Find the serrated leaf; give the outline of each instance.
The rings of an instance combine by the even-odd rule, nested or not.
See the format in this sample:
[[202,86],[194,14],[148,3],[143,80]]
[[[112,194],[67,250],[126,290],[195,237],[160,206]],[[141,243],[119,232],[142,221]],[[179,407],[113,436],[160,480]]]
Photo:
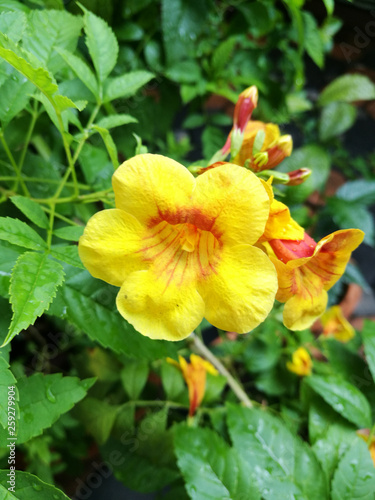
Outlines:
[[257,470],[256,478],[263,497],[267,500],[273,500],[277,498],[294,498],[292,494],[304,499],[326,499],[327,495],[325,479],[321,467],[311,449],[297,436],[292,434],[288,427],[278,418],[266,411],[254,408],[250,409],[228,404],[228,423],[229,431],[234,447],[238,452],[243,460],[247,462],[249,468]]
[[56,258],[77,268],[84,269],[84,267],[79,257],[78,252],[78,247],[75,245],[52,245],[50,251],[51,255]]
[[128,395],[130,399],[135,400],[139,397],[147,381],[149,370],[148,362],[142,361],[128,360],[125,365],[121,371],[121,376],[122,384]]
[[117,40],[112,30],[105,21],[94,14],[90,11],[84,9],[84,28],[86,35],[86,42],[89,52],[94,64],[99,81],[103,83],[114,67],[116,63],[119,49]]
[[21,4],[16,0],[0,0],[0,7],[4,9],[5,10],[14,11],[18,11],[28,13],[31,9],[25,5]]
[[365,353],[369,368],[374,381],[375,381],[375,323],[369,320],[365,320],[363,329],[362,330],[362,335]]
[[185,486],[191,499],[196,500],[236,499],[260,500],[260,494],[257,487],[255,478],[245,463],[240,459],[235,450],[231,449],[217,433],[207,428],[190,428],[185,425],[179,425],[174,428],[174,438],[175,450],[179,467],[185,480]]
[[45,213],[40,206],[40,205],[29,198],[22,196],[12,196],[10,199],[20,211],[34,223],[41,228],[48,229],[49,225],[48,219]]
[[138,120],[130,115],[126,114],[115,114],[103,118],[98,121],[96,125],[99,127],[106,129],[109,129],[121,126],[126,124],[133,123],[138,123]]
[[[14,250],[16,249],[6,247],[1,241],[0,244],[0,252],[1,256],[0,263],[0,294],[2,297],[9,298],[9,289],[11,273],[14,266],[18,257],[26,250],[15,247],[18,251]],[[8,329],[10,322],[10,318],[5,330],[3,329],[2,330],[4,334]],[[5,315],[5,310],[3,308],[3,319]]]
[[92,125],[92,129],[98,132],[102,138],[113,165],[114,169],[116,169],[119,165],[117,149],[115,144],[108,130],[97,125]]
[[323,108],[320,118],[319,127],[319,135],[321,140],[324,141],[343,133],[351,127],[354,123],[357,115],[356,108],[350,104],[342,102],[332,102]]
[[347,74],[349,75],[344,75],[336,79],[327,86],[322,92],[318,100],[318,104],[322,106],[334,101],[350,102],[348,103],[358,100],[369,100],[375,98],[375,86],[367,76],[356,74]]
[[22,500],[70,500],[63,492],[52,485],[46,483],[33,474],[18,470],[16,472],[16,497],[9,493],[8,489],[9,485],[7,482],[9,479],[9,470],[0,470],[0,485],[4,486],[9,496],[1,496],[2,500],[11,500],[15,499]]
[[370,453],[366,444],[363,440],[358,439],[345,454],[341,460],[336,470],[332,483],[332,500],[373,500],[375,488],[375,471],[373,462]]
[[339,376],[333,375],[313,375],[306,378],[305,382],[317,393],[338,413],[351,422],[355,424],[360,428],[371,427],[371,411],[370,406],[366,398],[360,390]]
[[164,361],[161,368],[161,374],[162,384],[168,400],[173,401],[184,391],[186,391],[186,387],[184,381],[181,371],[176,367]]
[[134,71],[114,78],[108,79],[104,87],[104,102],[112,101],[112,100],[120,98],[127,98],[132,96],[143,86],[151,80],[154,76],[153,74],[147,71],[140,70],[138,71]]
[[0,425],[6,429],[7,424],[7,420],[8,414],[7,408],[5,404],[5,393],[7,395],[8,387],[16,385],[16,380],[9,368],[9,365],[5,358],[0,355],[0,388],[1,392],[4,396],[4,406],[2,403],[0,406]]
[[26,15],[22,12],[18,12],[2,12],[0,15],[0,32],[4,34],[10,38],[14,43],[18,43],[21,39],[24,31],[26,27]]
[[84,226],[65,226],[67,227],[62,227],[54,230],[53,234],[58,237],[65,240],[74,241],[78,241],[84,230]]
[[219,73],[226,68],[228,64],[234,49],[237,42],[236,37],[232,37],[225,40],[217,47],[213,53],[212,60],[212,64],[213,70]]
[[56,52],[56,46],[72,52],[75,50],[83,23],[82,18],[71,14],[66,11],[46,10],[33,10],[28,17],[28,23],[26,32],[22,40],[23,48],[32,53],[52,72],[58,71],[62,64],[61,56]]
[[57,288],[63,281],[64,277],[64,272],[62,266],[58,263],[49,259],[47,254],[36,253],[32,252],[26,252],[19,257],[13,270],[11,279],[10,290],[10,300],[14,314],[4,344],[9,343],[14,336],[34,322],[49,306],[53,299]]
[[70,410],[75,404],[86,396],[87,391],[93,384],[95,380],[91,379],[81,380],[76,377],[63,377],[61,373],[50,375],[44,375],[40,373],[36,373],[28,377],[19,379],[17,385],[19,393],[19,403],[20,417],[17,438],[17,443],[20,444],[26,442],[33,437],[41,434],[43,430],[49,427],[64,413]]
[[44,240],[39,235],[39,234],[26,224],[18,219],[7,217],[0,217],[0,240],[4,240],[16,245],[35,250],[44,250],[47,246]]
[[57,49],[58,52],[76,75],[86,86],[98,100],[99,94],[98,84],[95,76],[88,65],[79,57],[65,50],[61,49]]
[[152,340],[136,332],[132,326],[126,322],[114,308],[117,289],[103,284],[91,277],[87,271],[78,272],[74,269],[66,269],[67,279],[57,295],[63,307],[63,316],[85,333],[93,340],[99,342],[102,346],[107,347],[118,353],[122,353],[134,358],[152,360],[170,357],[177,358],[177,345],[166,341]]
[[12,72],[0,88],[0,121],[5,125],[9,123],[15,116],[26,107],[35,89],[33,84],[20,73],[12,68]]

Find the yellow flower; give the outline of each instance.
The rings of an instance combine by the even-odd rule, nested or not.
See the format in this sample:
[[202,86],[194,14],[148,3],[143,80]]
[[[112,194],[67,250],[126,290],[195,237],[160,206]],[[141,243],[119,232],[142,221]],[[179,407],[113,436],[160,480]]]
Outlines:
[[343,342],[347,342],[355,336],[355,331],[353,327],[344,316],[341,307],[338,305],[332,307],[325,312],[320,319],[323,326],[323,335],[329,337],[327,336],[332,336],[337,340]]
[[197,327],[204,317],[212,324],[220,329],[245,333],[254,328],[265,319],[272,307],[277,287],[276,272],[268,257],[259,249],[253,246],[262,234],[269,214],[269,198],[260,180],[251,172],[232,164],[226,164],[208,171],[195,179],[187,169],[173,160],[157,155],[137,155],[119,167],[112,178],[117,208],[99,212],[90,219],[79,242],[80,259],[93,276],[121,288],[117,297],[117,307],[122,316],[141,333],[155,339],[179,340],[185,338]]
[[373,437],[372,435],[370,444],[369,445],[370,434],[370,430],[368,429],[361,429],[356,431],[356,434],[364,440],[368,446],[369,450],[374,465],[375,467],[375,437]]
[[180,369],[186,382],[188,387],[190,407],[189,410],[189,415],[193,416],[196,410],[200,405],[204,397],[206,382],[206,373],[210,373],[213,375],[218,375],[218,372],[212,364],[199,356],[191,353],[189,364],[183,357],[179,356],[179,363],[168,357],[167,361]]
[[[248,168],[255,172],[275,168],[282,160],[291,155],[293,145],[291,135],[285,135],[281,136],[279,128],[276,124],[269,123],[265,123],[258,121],[249,121],[245,130],[244,137],[240,151],[234,158],[233,163],[243,166],[248,159]],[[264,133],[264,140],[259,152],[253,152],[255,139],[259,131]]]
[[293,330],[300,330],[310,327],[315,320],[322,315],[326,308],[328,298],[327,291],[337,282],[344,272],[352,252],[363,240],[364,234],[360,229],[348,229],[334,232],[316,243],[306,232],[303,240],[292,241],[284,239],[271,240],[266,248],[270,257],[276,268],[278,276],[279,286],[276,299],[285,304],[283,318],[285,326]]
[[303,347],[299,347],[292,355],[292,362],[288,361],[287,364],[287,369],[292,372],[300,376],[310,375],[312,370],[312,361],[310,356],[307,350]]

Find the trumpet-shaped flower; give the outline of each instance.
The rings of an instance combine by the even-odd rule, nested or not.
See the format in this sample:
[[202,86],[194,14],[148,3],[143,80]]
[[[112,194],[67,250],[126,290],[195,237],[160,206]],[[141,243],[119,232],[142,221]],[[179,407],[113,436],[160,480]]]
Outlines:
[[188,387],[189,399],[190,406],[189,409],[189,416],[193,416],[196,410],[200,405],[204,396],[206,384],[206,374],[209,373],[216,376],[218,372],[214,366],[209,362],[197,355],[191,354],[189,363],[181,356],[179,356],[179,363],[168,357],[167,361],[180,369]]
[[[253,171],[258,172],[276,167],[282,160],[291,155],[293,145],[291,135],[285,135],[281,136],[279,128],[276,124],[269,123],[265,123],[258,121],[249,121],[245,130],[243,141],[240,150],[233,160],[233,163],[243,166],[245,165]],[[257,151],[257,146],[258,139],[263,137],[263,142]]]
[[284,325],[293,330],[301,330],[309,327],[316,319],[322,315],[326,308],[328,299],[327,292],[338,280],[344,272],[353,250],[363,241],[364,233],[358,229],[338,230],[316,243],[306,232],[303,240],[296,241],[277,239],[269,241],[268,253],[277,270],[279,287],[276,297],[280,302],[286,303],[283,312]]
[[310,355],[306,349],[300,346],[296,351],[293,352],[292,357],[292,361],[288,361],[286,366],[288,370],[300,376],[306,376],[311,374],[312,368],[312,361]]
[[341,307],[338,305],[332,307],[325,312],[320,319],[323,326],[323,335],[327,337],[332,337],[339,341],[345,343],[352,339],[355,335],[355,331],[352,325],[348,321],[343,314]]
[[265,319],[272,307],[277,287],[277,276],[272,262],[260,249],[253,246],[263,233],[269,212],[269,198],[260,180],[251,172],[232,164],[226,164],[208,171],[196,179],[185,167],[163,156],[146,154],[137,156],[119,166],[113,177],[116,208],[99,212],[90,219],[79,242],[79,257],[92,275],[120,288],[117,298],[117,307],[122,316],[141,333],[155,339],[179,340],[186,337],[197,327],[204,317],[217,328],[244,333],[250,331]]

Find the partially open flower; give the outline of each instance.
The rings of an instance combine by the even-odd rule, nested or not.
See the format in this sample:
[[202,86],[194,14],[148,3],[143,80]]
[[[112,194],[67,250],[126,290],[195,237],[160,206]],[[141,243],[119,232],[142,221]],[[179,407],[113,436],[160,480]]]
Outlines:
[[325,237],[317,243],[305,233],[303,240],[294,241],[282,239],[277,239],[269,241],[268,253],[277,270],[279,285],[276,299],[285,304],[283,318],[285,326],[293,330],[301,330],[309,327],[316,319],[322,315],[326,308],[328,299],[327,292],[339,279],[342,275],[354,249],[363,241],[364,233],[356,228],[337,231]]
[[300,346],[296,351],[293,352],[292,357],[292,362],[288,361],[286,366],[288,370],[300,376],[306,376],[311,374],[312,370],[312,361],[310,355],[306,349]]
[[343,342],[347,342],[352,339],[355,335],[355,331],[353,327],[344,316],[341,307],[338,305],[336,305],[327,310],[321,317],[320,320],[323,326],[323,335],[327,337],[332,337],[339,341]]
[[79,253],[82,261],[92,275],[121,288],[117,297],[117,307],[122,316],[143,334],[155,339],[179,340],[186,337],[197,327],[204,317],[212,324],[220,329],[242,333],[250,331],[265,319],[272,308],[277,287],[276,271],[270,260],[260,249],[253,246],[262,234],[269,214],[269,198],[261,181],[250,171],[232,164],[226,164],[208,171],[195,179],[187,169],[173,160],[157,155],[144,154],[136,156],[119,167],[112,178],[117,208],[99,212],[90,219],[79,242]]
[[197,355],[191,354],[189,363],[181,356],[179,356],[179,363],[168,357],[167,361],[180,369],[188,387],[190,408],[189,409],[189,416],[193,416],[196,410],[200,405],[204,396],[206,384],[206,374],[209,373],[216,376],[218,372],[214,366],[209,362]]
[[233,163],[243,166],[247,166],[251,170],[255,172],[259,172],[267,169],[271,169],[275,167],[287,157],[291,155],[293,145],[291,135],[285,135],[281,136],[279,128],[276,124],[269,123],[265,123],[258,121],[249,121],[245,130],[242,145],[238,153],[233,159]]

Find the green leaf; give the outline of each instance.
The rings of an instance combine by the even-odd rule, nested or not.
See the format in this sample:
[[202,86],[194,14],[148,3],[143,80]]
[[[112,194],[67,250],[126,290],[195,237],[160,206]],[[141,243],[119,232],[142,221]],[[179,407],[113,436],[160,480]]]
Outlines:
[[96,379],[89,379],[81,380],[76,377],[63,377],[61,373],[50,375],[44,375],[40,373],[35,373],[29,377],[25,377],[18,380],[20,417],[17,438],[17,443],[21,444],[42,433],[44,429],[48,428],[64,413],[68,411],[79,401],[84,398],[88,390],[94,383]]
[[135,95],[138,90],[151,80],[154,76],[153,74],[147,71],[140,70],[138,71],[134,71],[114,78],[108,79],[104,87],[104,102],[112,101],[112,100],[120,98],[127,98]]
[[375,381],[375,324],[373,321],[365,320],[364,325],[362,331],[363,344],[367,362],[374,381]]
[[324,141],[341,134],[348,130],[355,122],[357,114],[356,109],[353,105],[343,102],[333,102],[323,107],[319,124],[319,135],[321,140]]
[[109,440],[101,450],[104,459],[110,458],[114,450],[120,459],[113,464],[115,477],[128,487],[134,490],[145,493],[158,491],[174,481],[181,476],[176,468],[173,446],[172,434],[170,430],[165,430],[168,412],[164,409],[157,412],[148,414],[141,422],[136,432],[128,430],[122,433],[120,441]]
[[64,272],[62,266],[58,263],[49,259],[47,254],[36,253],[32,252],[26,252],[19,257],[14,268],[11,279],[10,290],[10,300],[14,314],[4,344],[9,343],[14,336],[34,322],[49,306],[55,296],[56,289],[63,282],[64,276]]
[[374,222],[373,217],[369,210],[364,205],[359,202],[350,202],[346,200],[340,199],[336,197],[328,198],[327,203],[327,207],[332,216],[334,222],[338,225],[340,229],[347,229],[355,227],[365,232],[364,242],[370,245],[374,245]]
[[78,272],[73,269],[66,269],[67,277],[63,287],[59,291],[58,298],[62,305],[61,313],[54,312],[66,318],[84,332],[93,340],[99,342],[102,346],[107,347],[118,353],[122,353],[134,358],[151,360],[163,358],[168,356],[176,358],[177,344],[169,342],[150,339],[136,332],[132,326],[126,322],[114,308],[116,296],[118,290],[113,287],[108,286],[91,277],[87,271]]
[[10,199],[21,212],[39,227],[44,229],[48,229],[49,225],[49,221],[45,213],[40,206],[40,205],[29,198],[22,196],[12,196]]
[[114,169],[116,169],[119,165],[117,149],[115,144],[108,130],[97,125],[92,125],[92,129],[98,132],[102,138],[113,165]]
[[334,0],[323,0],[325,6],[327,11],[327,13],[329,16],[333,14],[334,8]]
[[286,203],[291,204],[295,204],[302,203],[313,191],[317,190],[321,191],[325,186],[330,170],[330,157],[325,149],[314,144],[310,144],[301,148],[294,150],[291,157],[285,159],[278,169],[284,173],[304,167],[310,168],[312,172],[311,176],[301,185],[296,188],[294,186],[288,187],[285,190],[287,197]]
[[149,372],[149,367],[147,361],[137,360],[128,360],[125,365],[121,371],[121,376],[122,384],[124,388],[130,399],[134,400],[138,399],[147,381],[148,376]]
[[260,500],[260,494],[257,487],[255,476],[234,450],[215,432],[206,428],[192,428],[182,424],[174,427],[174,442],[178,465],[184,478],[187,491],[191,499],[196,500],[237,499]]
[[116,114],[104,117],[97,122],[97,126],[105,129],[109,129],[117,127],[131,123],[138,123],[138,120],[130,115],[126,114]]
[[181,61],[176,63],[172,66],[168,67],[165,71],[165,75],[170,79],[178,83],[194,83],[201,79],[201,70],[200,66],[196,61],[192,60],[188,60],[186,61]]
[[225,143],[225,136],[221,129],[214,126],[207,126],[204,130],[202,135],[203,151],[204,157],[208,159],[212,157]]
[[[52,77],[48,71],[42,67],[35,67],[26,59],[31,59],[29,55],[26,52],[10,43],[9,39],[0,33],[0,56],[4,59],[18,71],[24,75],[29,80],[43,93],[50,99],[57,92],[58,88]],[[38,64],[34,57],[33,63]],[[39,66],[42,66],[41,61]]]
[[102,84],[113,69],[116,63],[119,49],[117,40],[112,30],[105,21],[88,10],[84,9],[84,28],[86,36],[86,43],[91,57],[93,61],[98,78]]
[[7,79],[0,88],[0,120],[5,126],[21,111],[26,107],[35,89],[33,84],[29,80],[25,79],[21,73],[13,69]]
[[[16,251],[15,249],[4,246],[4,243],[0,242],[0,251],[1,255],[0,264],[0,295],[3,297],[8,298],[9,296],[10,276],[11,277],[12,270],[18,258],[24,251],[16,247]],[[6,326],[6,331],[10,323],[10,320]]]
[[349,181],[344,184],[337,190],[336,195],[337,198],[344,200],[347,202],[359,202],[365,205],[370,205],[375,203],[375,181],[372,181],[361,179],[353,181]]
[[316,21],[314,17],[310,13],[306,12],[302,12],[303,19],[304,25],[304,44],[306,51],[311,58],[319,68],[323,68],[324,58],[324,43],[322,38]]
[[21,4],[16,0],[0,0],[0,7],[5,10],[14,11],[19,11],[27,13],[30,11],[30,8],[25,5]]
[[[5,428],[7,427],[8,409],[5,403],[6,397],[5,395],[8,394],[8,387],[16,385],[16,380],[9,368],[9,365],[5,358],[0,355],[0,389],[3,396],[4,405],[0,405],[0,422],[1,426]],[[10,407],[15,409],[15,406]],[[17,417],[17,412],[15,412],[15,413]]]
[[36,476],[24,471],[17,470],[16,473],[16,489],[15,489],[17,496],[11,495],[8,490],[9,484],[6,483],[9,479],[9,470],[0,470],[0,485],[7,489],[5,494],[9,493],[9,496],[0,496],[4,500],[11,500],[15,499],[22,500],[70,500],[63,492],[52,485],[46,483]]
[[81,58],[65,50],[61,49],[57,49],[58,52],[75,74],[84,84],[92,93],[98,100],[99,96],[98,84],[95,76],[90,68],[85,61]]
[[27,21],[26,16],[23,12],[2,12],[0,15],[0,32],[4,34],[11,39],[14,43],[18,43],[21,39],[25,30]]
[[308,499],[312,498],[322,500],[327,498],[325,478],[318,462],[312,450],[297,436],[293,435],[287,426],[278,418],[264,410],[254,408],[250,409],[228,404],[228,423],[229,431],[234,447],[238,452],[242,459],[246,461],[249,469],[257,471],[256,477],[263,497],[267,500],[273,500],[277,498],[295,498]]
[[369,100],[375,98],[375,86],[367,76],[356,74],[350,74],[339,77],[332,82],[322,91],[318,100],[318,104],[322,106],[336,101],[351,102],[359,100]]
[[355,432],[352,426],[346,425],[347,426],[339,425],[335,423],[329,427],[325,436],[314,443],[313,450],[321,464],[323,470],[326,476],[328,484],[330,484],[332,476],[340,459],[355,441],[361,439]]
[[364,440],[358,439],[345,454],[337,468],[332,483],[332,500],[372,500],[374,496],[375,486],[375,471],[373,462],[369,451]]
[[4,240],[16,245],[35,250],[44,250],[47,246],[44,240],[30,227],[25,223],[19,220],[8,217],[0,217],[0,240]]
[[51,255],[57,259],[69,264],[77,268],[84,269],[84,267],[79,257],[77,245],[52,245],[50,251]]
[[76,49],[77,43],[83,23],[82,18],[71,14],[64,10],[59,11],[53,10],[33,10],[29,15],[27,29],[22,41],[23,48],[35,55],[53,74],[61,68],[62,62],[61,57],[55,48],[61,48],[72,52]]
[[360,428],[371,427],[371,410],[367,400],[360,390],[345,380],[338,376],[332,375],[313,375],[306,378],[305,382],[329,404],[335,411]]
[[91,434],[100,445],[104,444],[108,439],[117,416],[118,411],[120,407],[111,405],[104,401],[90,397],[86,397],[76,408],[75,413],[89,433]]
[[74,241],[78,241],[80,237],[83,234],[84,230],[84,226],[66,226],[54,230],[53,234],[58,237],[65,240]]
[[173,401],[183,392],[187,389],[186,388],[182,374],[180,370],[176,367],[164,361],[161,368],[161,374],[162,384],[168,400]]
[[212,67],[215,72],[220,73],[225,69],[230,61],[233,52],[238,39],[234,37],[230,37],[220,43],[213,53],[212,60]]

